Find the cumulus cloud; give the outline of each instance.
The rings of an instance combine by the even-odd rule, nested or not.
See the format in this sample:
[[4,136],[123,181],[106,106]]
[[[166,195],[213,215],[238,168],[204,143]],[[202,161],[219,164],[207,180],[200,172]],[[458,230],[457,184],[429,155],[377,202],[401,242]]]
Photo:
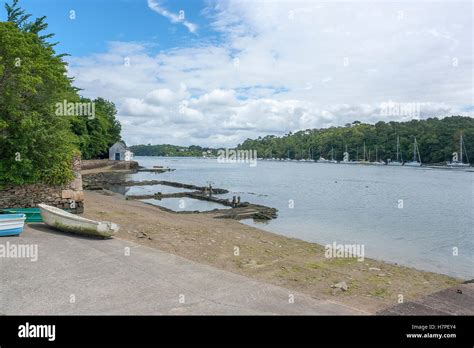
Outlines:
[[[117,103],[126,143],[164,143],[233,146],[247,138],[317,127],[340,126],[355,120],[366,122],[401,120],[458,114],[472,114],[472,7],[471,3],[375,2],[353,2],[317,3],[310,1],[292,2],[222,0],[211,2],[206,12],[213,28],[221,34],[223,39],[217,43],[201,42],[195,45],[154,52],[150,43],[110,43],[106,53],[71,59],[70,73],[86,96],[103,96]],[[419,113],[414,115],[381,112],[381,105],[388,102],[417,105]]]

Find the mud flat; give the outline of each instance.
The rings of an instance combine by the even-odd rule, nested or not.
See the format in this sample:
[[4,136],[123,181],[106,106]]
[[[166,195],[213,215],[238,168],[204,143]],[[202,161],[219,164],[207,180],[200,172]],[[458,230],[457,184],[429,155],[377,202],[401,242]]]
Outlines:
[[217,197],[216,195],[228,193],[228,190],[220,188],[215,188],[162,180],[130,181],[125,180],[124,172],[110,172],[93,173],[83,175],[84,187],[90,190],[101,190],[108,189],[112,186],[142,186],[163,185],[195,191],[189,192],[163,193],[159,192],[151,194],[133,195],[127,195],[125,199],[132,200],[140,200],[151,199],[160,200],[170,198],[188,197],[193,199],[212,202],[232,209],[216,209],[207,212],[191,211],[176,211],[157,205],[157,207],[163,210],[180,214],[199,213],[203,214],[208,213],[212,213],[217,218],[226,218],[238,220],[252,218],[258,220],[269,220],[277,217],[277,209],[247,202],[241,202],[239,197],[235,197],[231,200]]
[[[442,275],[366,258],[361,262],[354,258],[326,258],[324,246],[275,234],[244,225],[232,219],[217,219],[222,212],[212,212],[197,214],[178,214],[134,200],[127,200],[125,196],[102,190],[85,192],[85,216],[93,219],[110,220],[121,225],[117,238],[132,241],[201,263],[305,293],[315,298],[324,299],[343,304],[370,313],[374,313],[396,305],[401,298],[405,301],[413,301],[439,291],[461,284],[462,280]],[[337,285],[343,282],[348,287],[344,290]]]

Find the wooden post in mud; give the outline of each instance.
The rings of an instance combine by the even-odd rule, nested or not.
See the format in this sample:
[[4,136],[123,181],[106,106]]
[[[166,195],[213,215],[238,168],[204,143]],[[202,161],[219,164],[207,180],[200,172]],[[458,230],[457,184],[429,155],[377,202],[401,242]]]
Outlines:
[[236,196],[233,196],[232,203],[232,207],[235,207],[236,205]]
[[241,198],[239,195],[237,198],[237,205],[240,205],[241,199]]
[[212,197],[212,185],[210,182],[209,187],[209,197]]

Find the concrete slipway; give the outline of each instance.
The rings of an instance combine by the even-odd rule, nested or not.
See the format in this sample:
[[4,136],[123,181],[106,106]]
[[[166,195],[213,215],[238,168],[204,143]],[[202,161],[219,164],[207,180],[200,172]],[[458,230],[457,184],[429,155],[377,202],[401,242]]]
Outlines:
[[[20,237],[5,237],[0,239],[0,243],[5,245],[32,244],[38,246],[38,259],[35,263],[28,258],[0,257],[0,315],[92,315],[96,314],[111,315],[117,314],[136,315],[174,314],[179,315],[261,315],[272,314],[295,315],[307,314],[314,315],[367,314],[343,305],[320,299],[204,265],[170,254],[119,239],[103,240],[84,238],[54,231],[42,224],[32,224],[27,226]],[[294,295],[294,303],[290,303],[290,295]]]

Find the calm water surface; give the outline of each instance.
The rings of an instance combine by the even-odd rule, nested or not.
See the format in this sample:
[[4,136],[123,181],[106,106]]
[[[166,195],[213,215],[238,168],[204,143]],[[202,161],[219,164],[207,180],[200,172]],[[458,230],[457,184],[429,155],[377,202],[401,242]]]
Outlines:
[[[467,279],[473,278],[474,256],[474,173],[470,172],[415,168],[377,166],[323,164],[314,163],[259,161],[256,167],[251,167],[247,164],[233,164],[219,163],[213,159],[152,157],[135,157],[141,166],[165,165],[177,170],[161,174],[144,172],[130,175],[133,180],[167,180],[199,185],[206,185],[210,182],[216,187],[229,189],[231,193],[220,197],[239,195],[243,200],[274,207],[279,210],[278,218],[264,224],[247,220],[243,223],[284,235],[322,244],[340,243],[365,244],[365,256]],[[139,194],[163,191],[161,187],[151,187],[132,188],[129,194]],[[177,210],[179,200],[166,202],[166,207]],[[193,202],[193,210],[202,210],[201,203]],[[458,248],[458,256],[453,256],[453,248]]]

